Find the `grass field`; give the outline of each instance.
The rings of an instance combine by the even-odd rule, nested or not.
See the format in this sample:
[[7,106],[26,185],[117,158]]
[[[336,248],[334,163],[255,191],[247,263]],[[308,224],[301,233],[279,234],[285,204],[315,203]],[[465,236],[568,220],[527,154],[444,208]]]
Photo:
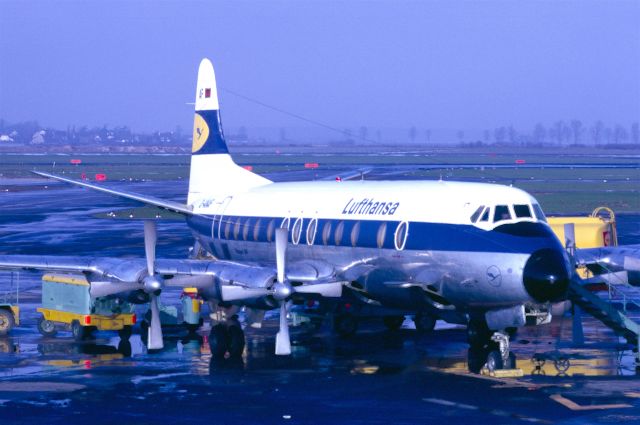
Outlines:
[[[576,154],[566,153],[505,152],[445,150],[434,152],[411,153],[406,149],[404,155],[380,151],[376,153],[354,152],[328,154],[315,152],[263,153],[242,152],[233,156],[240,165],[251,165],[256,173],[276,173],[286,171],[304,171],[305,162],[316,162],[320,164],[319,173],[334,174],[363,167],[372,167],[374,171],[366,178],[373,179],[435,179],[475,181],[513,185],[529,192],[539,200],[548,213],[585,213],[601,205],[608,206],[618,213],[640,213],[640,167],[638,157],[629,153],[615,154],[601,150]],[[84,173],[91,180],[97,173],[106,174],[109,181],[137,180],[172,180],[188,178],[190,157],[186,155],[151,155],[141,154],[119,155],[40,155],[0,154],[0,178],[32,178],[30,171],[35,169],[78,178]],[[611,166],[604,168],[580,168],[586,164],[615,164],[636,167],[626,168]],[[493,166],[515,164],[515,160],[525,160],[527,167],[497,168]],[[478,164],[476,168],[457,169],[456,164]],[[554,164],[566,164],[567,168],[548,168]],[[80,165],[69,164],[72,158],[82,160]],[[428,169],[437,164],[447,164],[445,168]],[[394,170],[394,166],[401,166],[400,170]]]

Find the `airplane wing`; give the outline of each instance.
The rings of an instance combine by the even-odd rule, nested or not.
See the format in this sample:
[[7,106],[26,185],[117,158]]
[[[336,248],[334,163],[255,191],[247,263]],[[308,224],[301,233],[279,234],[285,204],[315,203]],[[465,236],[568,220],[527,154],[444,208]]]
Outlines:
[[630,245],[584,249],[577,249],[575,255],[576,263],[587,267],[595,276],[614,274],[622,272],[626,272],[630,284],[635,285],[640,285],[640,244]]
[[101,186],[74,180],[51,174],[35,171],[31,171],[35,174],[44,177],[87,188],[120,197],[136,201],[178,213],[190,215],[194,214],[191,208],[187,205],[161,199],[131,192],[125,192],[116,190]]

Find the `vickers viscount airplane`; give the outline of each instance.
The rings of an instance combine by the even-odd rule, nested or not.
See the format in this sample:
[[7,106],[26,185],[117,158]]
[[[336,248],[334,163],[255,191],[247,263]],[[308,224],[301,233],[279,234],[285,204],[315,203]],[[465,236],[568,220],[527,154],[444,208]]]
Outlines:
[[477,347],[493,347],[488,359],[496,367],[513,365],[506,329],[550,321],[550,303],[565,299],[573,270],[562,245],[551,230],[537,201],[523,190],[499,185],[437,181],[324,181],[275,183],[236,165],[229,154],[222,129],[213,65],[206,59],[201,62],[198,75],[189,190],[186,205],[40,173],[40,175],[183,214],[199,245],[213,258],[205,260],[168,260],[155,258],[155,222],[145,222],[146,259],[127,259],[43,256],[0,256],[0,267],[83,273],[91,285],[91,296],[111,295],[131,298],[132,293],[151,305],[152,317],[148,342],[150,350],[163,347],[157,299],[163,286],[196,286],[205,299],[228,305],[246,306],[254,310],[280,309],[280,327],[276,339],[276,354],[290,354],[290,343],[286,316],[290,300],[308,297],[340,297],[343,290],[351,291],[364,301],[414,311],[432,318],[467,324],[470,344]]

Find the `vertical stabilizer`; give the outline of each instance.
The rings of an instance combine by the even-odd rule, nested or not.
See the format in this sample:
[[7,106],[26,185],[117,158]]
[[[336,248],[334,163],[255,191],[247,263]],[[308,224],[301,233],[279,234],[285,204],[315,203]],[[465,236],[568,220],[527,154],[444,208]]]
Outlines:
[[199,68],[196,92],[191,164],[189,185],[188,204],[193,206],[198,200],[220,195],[228,195],[254,187],[270,183],[270,181],[241,167],[234,163],[229,153],[222,129],[214,70],[211,62],[207,59],[202,59]]

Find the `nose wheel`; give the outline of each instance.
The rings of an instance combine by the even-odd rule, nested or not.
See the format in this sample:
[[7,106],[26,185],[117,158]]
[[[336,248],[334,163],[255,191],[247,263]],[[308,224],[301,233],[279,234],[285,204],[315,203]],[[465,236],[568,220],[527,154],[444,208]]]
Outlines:
[[497,370],[510,369],[514,369],[516,365],[516,355],[510,351],[510,337],[507,331],[490,331],[484,321],[473,320],[468,323],[467,333],[470,346],[468,356],[468,366],[471,373],[480,373],[484,366],[491,373]]

